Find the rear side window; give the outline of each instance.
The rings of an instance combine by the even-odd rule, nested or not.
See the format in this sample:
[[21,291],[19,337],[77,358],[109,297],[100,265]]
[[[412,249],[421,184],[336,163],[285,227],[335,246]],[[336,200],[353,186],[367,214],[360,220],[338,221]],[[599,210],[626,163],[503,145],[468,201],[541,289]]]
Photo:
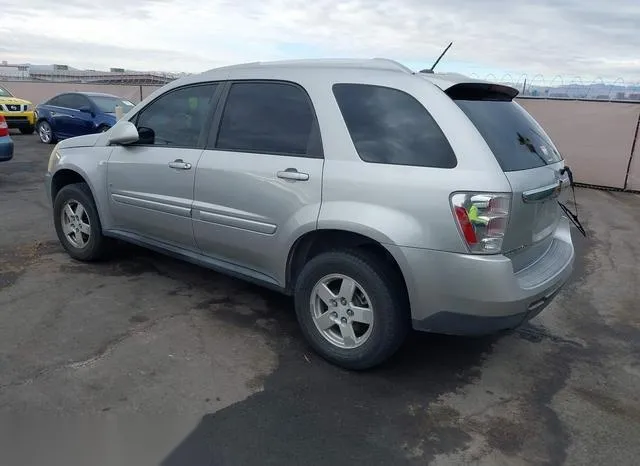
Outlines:
[[454,168],[457,163],[455,155],[445,136],[431,115],[416,99],[404,92],[391,88],[359,84],[335,84],[332,89],[355,147],[361,159],[367,162],[389,164],[444,168]]
[[456,104],[460,107],[482,135],[497,159],[501,167],[505,172],[531,169],[558,162],[563,158],[538,123],[519,105],[515,102],[511,101],[471,100],[455,100]]
[[318,150],[314,150],[317,133],[315,122],[315,115],[306,93],[299,87],[288,83],[268,82],[239,82],[231,85],[220,125],[216,148],[226,150],[304,156],[309,155],[319,156]]

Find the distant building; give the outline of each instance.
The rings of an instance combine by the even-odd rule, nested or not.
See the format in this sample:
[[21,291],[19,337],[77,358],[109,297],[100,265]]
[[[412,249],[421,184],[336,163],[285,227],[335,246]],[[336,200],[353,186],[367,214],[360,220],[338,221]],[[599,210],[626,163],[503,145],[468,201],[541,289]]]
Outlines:
[[128,71],[123,68],[111,68],[110,71],[80,70],[63,64],[43,65],[20,64],[22,65],[9,64],[4,60],[0,65],[0,78],[20,80],[77,83],[112,84],[162,85],[181,77],[183,73],[144,72]]

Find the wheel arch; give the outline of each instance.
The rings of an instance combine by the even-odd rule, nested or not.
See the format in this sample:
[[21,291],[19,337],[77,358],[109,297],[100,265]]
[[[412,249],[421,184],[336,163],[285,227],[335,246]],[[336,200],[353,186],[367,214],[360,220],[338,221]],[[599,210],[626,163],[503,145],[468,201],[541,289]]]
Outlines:
[[101,199],[97,196],[93,185],[88,176],[75,166],[69,167],[62,167],[53,174],[51,180],[51,201],[55,203],[55,197],[64,186],[76,183],[85,183],[89,188],[92,197],[97,209],[99,218],[103,222]]
[[368,252],[381,260],[391,268],[397,276],[401,283],[404,295],[408,298],[408,292],[407,283],[402,268],[392,253],[380,242],[366,235],[347,230],[335,229],[316,229],[301,235],[294,243],[290,249],[288,256],[286,270],[286,284],[285,289],[288,294],[293,293],[298,275],[306,263],[318,254],[332,250],[341,250],[358,249]]

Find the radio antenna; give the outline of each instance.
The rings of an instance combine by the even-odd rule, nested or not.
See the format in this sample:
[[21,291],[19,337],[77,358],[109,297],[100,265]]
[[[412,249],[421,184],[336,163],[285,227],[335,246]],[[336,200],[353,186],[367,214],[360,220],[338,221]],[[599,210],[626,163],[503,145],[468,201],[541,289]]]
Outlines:
[[451,42],[444,50],[438,58],[431,67],[431,68],[422,70],[419,72],[424,73],[433,73],[435,68],[437,65],[453,44],[453,42]]

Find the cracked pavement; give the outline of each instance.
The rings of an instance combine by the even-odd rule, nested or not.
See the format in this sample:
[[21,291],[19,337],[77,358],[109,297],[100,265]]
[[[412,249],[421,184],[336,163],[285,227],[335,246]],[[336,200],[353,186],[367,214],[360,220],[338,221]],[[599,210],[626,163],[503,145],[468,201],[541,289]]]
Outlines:
[[13,134],[17,150],[13,161],[0,165],[0,420],[0,464],[183,465],[272,464],[428,464],[529,465],[636,464],[640,451],[640,353],[639,269],[640,195],[579,189],[578,201],[590,238],[575,237],[578,258],[573,279],[549,308],[527,326],[511,334],[479,339],[413,334],[396,357],[379,369],[355,374],[331,366],[315,356],[301,338],[289,298],[134,246],[118,245],[109,261],[87,265],[69,259],[57,242],[42,181],[51,147],[38,143],[36,137]]

